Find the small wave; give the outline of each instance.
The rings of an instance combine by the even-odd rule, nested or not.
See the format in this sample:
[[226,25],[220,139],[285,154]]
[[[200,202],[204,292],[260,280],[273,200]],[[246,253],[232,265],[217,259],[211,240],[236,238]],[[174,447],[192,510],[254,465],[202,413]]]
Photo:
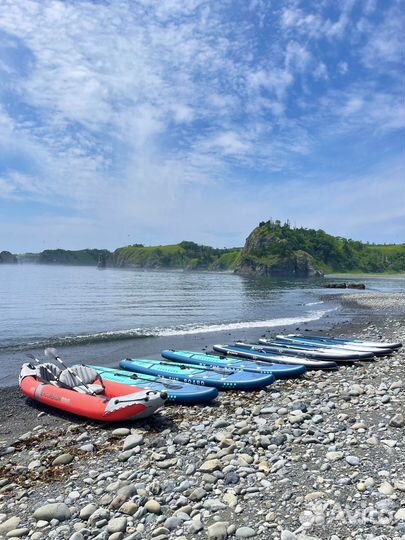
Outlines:
[[102,332],[90,334],[61,336],[45,338],[40,338],[26,343],[8,344],[0,346],[0,350],[22,351],[37,348],[41,348],[51,346],[69,346],[114,341],[115,341],[153,337],[157,334],[143,331],[139,329],[129,330]]
[[311,302],[304,304],[307,306],[317,305],[322,304],[325,302],[323,301],[319,301],[315,302]]
[[286,326],[318,320],[330,310],[319,310],[302,317],[281,318],[253,321],[245,321],[215,324],[205,324],[181,325],[170,328],[154,328],[144,329],[140,328],[124,330],[100,332],[91,334],[72,335],[57,337],[41,338],[23,343],[11,344],[0,346],[0,350],[5,350],[22,351],[32,349],[42,348],[50,346],[60,347],[66,346],[83,345],[95,343],[146,338],[188,335],[254,328],[275,327]]
[[318,320],[319,319],[330,310],[326,310],[324,311],[318,311],[306,316],[294,318],[283,318],[255,321],[236,322],[230,323],[203,325],[193,325],[192,327],[188,327],[169,329],[163,329],[159,331],[157,335],[162,336],[184,335],[225,331],[230,330],[236,330],[254,328],[272,327],[285,326]]

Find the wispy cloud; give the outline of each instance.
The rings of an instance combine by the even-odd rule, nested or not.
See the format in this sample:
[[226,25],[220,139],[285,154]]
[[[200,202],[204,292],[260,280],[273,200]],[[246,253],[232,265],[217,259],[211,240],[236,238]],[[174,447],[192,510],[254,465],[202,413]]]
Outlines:
[[[396,72],[404,54],[400,2],[393,0],[381,11],[371,1],[361,8],[351,0],[335,5],[328,1],[311,6],[289,1],[277,9],[264,2],[214,2],[210,0],[153,0],[109,2],[38,0],[3,0],[0,30],[0,198],[17,208],[23,203],[48,205],[49,213],[67,213],[58,218],[71,242],[95,242],[99,231],[99,245],[109,238],[111,247],[125,242],[128,234],[138,234],[134,241],[176,241],[193,233],[193,239],[222,244],[222,238],[242,239],[256,221],[272,212],[294,220],[293,211],[307,223],[310,219],[286,202],[288,192],[297,188],[294,178],[306,179],[305,192],[318,194],[325,167],[337,172],[332,151],[325,153],[325,146],[339,147],[367,132],[369,148],[378,148],[383,137],[395,137],[405,127],[401,112],[403,93]],[[234,220],[238,220],[236,210],[247,218],[241,227],[222,217],[222,213],[231,204]],[[354,154],[347,159],[357,169],[350,182],[364,186]],[[271,192],[281,198],[276,205],[263,204],[250,195],[271,198]],[[36,216],[34,242],[43,241]],[[213,220],[218,226],[217,239],[210,232]],[[339,172],[342,183],[346,180],[346,167]],[[42,235],[48,235],[45,215]],[[385,83],[385,64],[391,84]],[[388,158],[396,164],[397,156],[393,152]],[[196,221],[191,230],[185,220]],[[332,188],[338,190],[338,177]]]

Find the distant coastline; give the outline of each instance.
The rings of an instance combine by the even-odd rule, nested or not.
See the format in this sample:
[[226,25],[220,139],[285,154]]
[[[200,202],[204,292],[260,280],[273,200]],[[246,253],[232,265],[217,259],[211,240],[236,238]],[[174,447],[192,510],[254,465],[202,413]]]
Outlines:
[[0,253],[0,263],[14,263],[56,264],[137,269],[196,270],[233,272],[246,276],[254,276],[296,278],[306,278],[327,276],[336,278],[352,276],[358,278],[362,275],[400,275],[405,273],[405,244],[392,244],[388,245],[368,244],[330,235],[321,230],[317,230],[291,227],[289,223],[269,220],[261,223],[249,235],[243,247],[223,248],[216,248],[186,241],[171,245],[145,246],[141,243],[118,248],[114,251],[103,249],[86,249],[78,250],[48,249],[38,253],[13,254],[5,251]]

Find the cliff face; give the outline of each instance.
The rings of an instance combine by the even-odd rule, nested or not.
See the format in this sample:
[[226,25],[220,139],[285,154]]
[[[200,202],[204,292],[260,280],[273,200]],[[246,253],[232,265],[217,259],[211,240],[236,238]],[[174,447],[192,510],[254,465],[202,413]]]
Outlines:
[[306,278],[311,277],[322,276],[323,273],[318,262],[308,253],[300,249],[294,249],[285,237],[283,237],[282,231],[264,226],[259,226],[249,235],[241,254],[240,262],[236,270],[236,272],[242,275],[255,275],[273,277]]
[[17,264],[18,262],[16,255],[15,255],[8,251],[4,251],[0,252],[0,264]]

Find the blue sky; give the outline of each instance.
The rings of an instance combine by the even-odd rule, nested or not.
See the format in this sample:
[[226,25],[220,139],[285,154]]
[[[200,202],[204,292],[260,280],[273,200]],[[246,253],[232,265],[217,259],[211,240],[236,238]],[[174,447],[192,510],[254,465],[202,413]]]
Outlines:
[[379,242],[403,242],[405,234],[405,203],[404,111],[405,0],[322,0],[315,2],[255,0],[132,0],[98,1],[0,0],[0,248],[18,252],[55,248],[116,247],[132,243],[171,243],[186,239],[217,246],[242,245],[248,233],[261,221],[270,217],[356,239]]

